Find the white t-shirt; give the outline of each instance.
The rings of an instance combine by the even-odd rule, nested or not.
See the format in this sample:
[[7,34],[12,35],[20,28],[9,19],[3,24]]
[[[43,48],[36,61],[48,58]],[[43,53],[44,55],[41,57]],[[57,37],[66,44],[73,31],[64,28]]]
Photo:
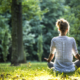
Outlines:
[[[56,71],[64,72],[68,72],[75,71],[75,66],[72,61],[73,61],[73,54],[74,56],[78,53],[77,49],[75,39],[71,37],[63,36],[57,36],[59,37],[54,37],[51,41],[50,53],[55,54],[55,55],[54,67]],[[55,53],[55,52],[56,52],[57,53]]]

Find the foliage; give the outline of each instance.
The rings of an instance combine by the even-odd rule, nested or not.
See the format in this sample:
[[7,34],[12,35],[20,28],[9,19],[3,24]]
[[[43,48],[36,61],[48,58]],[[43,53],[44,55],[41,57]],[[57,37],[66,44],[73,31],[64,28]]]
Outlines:
[[[35,0],[25,0],[22,2],[22,7],[23,7],[23,19],[26,20],[29,22],[29,26],[31,26],[31,29],[30,29],[31,31],[28,34],[27,36],[30,34],[31,36],[32,34],[36,34],[34,35],[35,37],[32,40],[30,44],[27,42],[27,44],[29,44],[29,45],[25,45],[25,49],[27,49],[28,54],[28,52],[30,57],[29,59],[33,59],[33,55],[36,55],[37,56],[37,38],[40,33],[40,32],[43,26],[40,24],[40,20],[43,18],[41,17],[43,15],[43,13],[45,13],[47,10],[41,11],[40,6],[39,6],[39,0],[36,0],[36,1]],[[29,42],[31,41],[29,40],[31,37],[28,37],[28,40]],[[34,47],[35,44],[36,44],[36,46]],[[31,43],[33,43],[31,44]],[[36,43],[34,44],[34,43]],[[24,23],[23,23],[24,24]],[[38,31],[39,31],[39,32]],[[37,33],[38,32],[38,33]],[[26,40],[27,41],[27,40]],[[25,44],[26,44],[26,43]],[[32,44],[33,44],[33,45]],[[34,49],[35,48],[35,49]]]
[[11,12],[11,4],[12,0],[0,0],[0,13],[4,13],[8,11]]
[[23,40],[25,53],[27,57],[30,56],[29,53],[28,53],[26,48],[30,47],[35,43],[34,36],[35,38],[35,34],[32,34],[31,31],[31,27],[29,23],[30,22],[25,20],[23,23]]
[[44,39],[43,38],[43,43],[44,47],[43,45],[44,53],[44,55],[42,55],[47,57],[49,55],[50,51],[50,43],[52,38],[56,36],[58,36],[58,32],[55,28],[55,24],[57,19],[58,18],[63,15],[64,11],[65,13],[64,4],[64,0],[41,0],[40,4],[41,10],[49,9],[48,10],[48,12],[44,14],[42,20],[41,24],[45,26],[44,27],[42,31]]
[[32,57],[36,55],[37,57],[37,38],[40,33],[42,29],[43,25],[40,24],[40,22],[42,18],[41,15],[42,17],[43,13],[44,13],[48,10],[41,11],[39,4],[39,0],[34,1],[36,0],[25,0],[22,2],[23,12],[23,25],[25,25],[24,21],[25,23],[25,21],[29,23],[25,24],[28,26],[23,29],[28,31],[25,32],[25,36],[23,33],[23,40],[25,45],[25,49],[28,54],[27,56],[31,57],[29,59],[33,60],[32,59],[35,57]]
[[[19,4],[19,2],[22,2],[22,7],[24,8],[22,10],[23,10],[23,25],[25,26],[23,27],[25,29],[23,33],[23,37],[24,39],[23,40],[24,40],[24,44],[26,45],[24,47],[25,47],[25,50],[26,50],[25,52],[27,53],[26,51],[27,51],[27,48],[30,47],[32,48],[31,46],[34,46],[32,44],[34,44],[35,43],[35,40],[33,39],[35,35],[34,35],[30,33],[31,27],[28,28],[28,27],[24,27],[29,24],[25,24],[26,22],[25,21],[26,19],[28,20],[27,22],[29,22],[29,20],[30,20],[35,17],[34,16],[38,16],[39,17],[39,20],[41,19],[41,16],[43,14],[44,11],[43,12],[40,10],[40,7],[39,7],[39,1],[38,0],[36,0],[36,3],[35,0],[24,0],[22,1],[22,0],[17,0]],[[3,0],[3,1],[1,1],[1,5],[0,5],[0,13],[2,13],[2,14],[6,15],[8,11],[9,13],[11,13],[11,3],[12,3],[12,0]],[[26,29],[27,31],[25,31]],[[33,40],[32,42],[31,40]],[[37,53],[37,51],[36,52]],[[4,4],[5,3],[5,4]],[[5,6],[5,7],[4,6]],[[45,10],[46,11],[46,10]],[[26,28],[27,28],[27,29]],[[28,29],[28,30],[27,30]],[[29,29],[30,29],[30,30]],[[29,30],[29,31],[28,30]],[[27,35],[27,36],[26,36]],[[29,35],[29,36],[28,35]],[[28,53],[29,53],[29,52]],[[28,55],[27,55],[28,56]]]
[[[7,17],[6,19],[5,17],[0,15],[0,31],[1,29],[0,33],[1,37],[0,35],[0,40],[1,42],[0,47],[2,51],[3,57],[3,59],[6,63],[8,52],[8,50],[10,45],[9,44],[10,42],[9,41],[11,37],[9,29],[9,26],[6,21],[7,21]],[[0,54],[1,54],[1,53],[0,52]]]
[[76,3],[75,0],[73,0],[72,2],[71,0],[70,7],[71,5],[71,10],[74,14],[75,18],[74,19],[74,25],[72,33],[74,36],[77,42],[79,53],[80,51],[80,23],[79,25],[80,19],[80,9],[79,11],[80,7],[80,3],[79,5],[80,1],[76,0]]
[[42,34],[38,36],[37,46],[38,50],[37,52],[38,58],[40,62],[42,61],[43,49],[43,38]]
[[[31,28],[31,33],[35,34],[34,41],[35,39],[35,44],[32,44],[34,45],[30,48],[34,51],[29,51],[30,54],[31,52],[33,56],[37,57],[37,45],[38,39],[37,41],[39,34],[40,36],[44,27],[41,23],[40,25],[41,22],[38,16],[35,16],[34,18],[30,20],[30,24],[32,29]],[[35,47],[34,48],[34,46],[35,46]],[[32,56],[32,58],[33,58],[33,57]]]
[[79,42],[80,38],[80,30],[79,32],[80,28],[80,23],[79,25],[80,18],[80,14],[79,7],[80,9],[79,1],[77,0],[78,1],[73,0],[72,2],[72,0],[67,4],[69,5],[65,8],[66,10],[66,12],[65,12],[63,17],[67,20],[68,20],[68,21],[70,24],[70,30],[69,34],[71,34],[68,36],[74,37],[77,43],[78,49],[79,53],[80,51],[80,40]]
[[[45,54],[42,54],[42,59],[45,55],[46,58],[49,54],[50,50],[49,51],[50,46],[50,42],[53,37],[58,36],[57,28],[55,27],[55,23],[57,19],[61,18],[65,18],[70,23],[70,27],[69,36],[74,37],[77,43],[78,49],[80,53],[80,25],[79,23],[80,19],[80,4],[79,6],[80,1],[78,0],[17,0],[18,2],[22,2],[22,6],[23,10],[22,8],[23,22],[23,42],[25,50],[23,51],[25,52],[28,59],[31,60],[38,60],[37,55],[37,46],[38,40],[37,40],[40,34],[42,33],[43,39],[43,53]],[[0,49],[4,51],[3,55],[5,53],[4,57],[5,56],[8,56],[6,55],[8,51],[7,52],[6,49],[8,50],[9,46],[9,39],[8,37],[10,37],[11,33],[10,34],[11,28],[12,27],[9,27],[11,23],[11,18],[10,20],[11,12],[11,4],[12,0],[0,0],[0,13],[2,17],[3,15],[8,18],[3,18],[8,20],[4,21],[4,25],[5,23],[9,31],[8,32],[2,31],[6,33],[5,34],[3,33],[2,32],[1,36],[6,35],[7,35],[9,36],[6,38],[7,37],[1,38],[0,36],[0,40],[3,39],[0,45],[0,47],[4,45],[8,45],[5,47],[8,47],[8,48],[3,47],[5,48],[3,50],[2,48]],[[0,23],[3,19],[1,17]],[[7,13],[9,13],[8,15],[7,17]],[[9,25],[6,23],[10,23]],[[0,28],[3,29],[3,27]],[[5,38],[7,39],[6,41]],[[5,28],[4,30],[6,30]],[[4,50],[5,49],[5,52]],[[5,59],[6,61],[6,58]]]
[[43,13],[47,12],[47,10],[41,11],[41,9],[39,5],[39,0],[24,0],[22,3],[23,10],[23,14],[25,18],[25,19],[30,20],[34,18],[36,16],[38,16],[41,21],[42,17]]
[[20,64],[22,65],[15,67],[17,66],[10,66],[10,63],[5,63],[7,64],[3,63],[0,63],[0,79],[3,80],[1,79],[6,80],[10,80],[8,79],[12,80],[14,79],[15,80],[79,80],[80,78],[80,68],[76,69],[76,71],[74,72],[68,73],[64,73],[56,72],[51,69],[48,68],[46,63],[44,62],[40,63],[42,62],[29,62],[25,64]]

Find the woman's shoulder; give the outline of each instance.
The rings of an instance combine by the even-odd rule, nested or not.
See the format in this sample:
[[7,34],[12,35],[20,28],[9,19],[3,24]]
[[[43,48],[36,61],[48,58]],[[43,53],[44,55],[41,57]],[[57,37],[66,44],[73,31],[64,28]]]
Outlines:
[[[64,37],[71,40],[75,40],[75,38],[74,37],[70,37],[66,36]],[[57,37],[53,37],[52,40],[56,40],[60,38],[61,40],[61,37],[59,36],[55,36]]]
[[[75,39],[76,38],[72,37],[65,36],[64,38],[69,40],[74,41]],[[55,41],[61,39],[63,39],[59,36],[55,36],[57,37],[53,37],[52,40]]]
[[74,37],[68,37],[69,39],[73,39],[74,41]]
[[58,40],[60,38],[57,36],[55,37],[53,37],[52,40],[54,42]]
[[74,41],[75,41],[75,38],[73,37],[68,37],[69,40]]
[[55,40],[59,37],[57,36],[55,37],[53,37],[52,40]]

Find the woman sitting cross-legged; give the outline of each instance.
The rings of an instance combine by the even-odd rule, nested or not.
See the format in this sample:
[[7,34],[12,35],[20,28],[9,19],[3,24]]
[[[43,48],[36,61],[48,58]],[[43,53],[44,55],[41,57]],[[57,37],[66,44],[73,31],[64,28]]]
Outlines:
[[[58,21],[57,19],[56,25],[58,29],[59,33],[60,32],[59,36],[52,38],[51,43],[50,50],[50,54],[48,59],[46,58],[44,58],[48,63],[49,68],[55,67],[54,68],[55,71],[64,72],[71,72],[75,71],[75,66],[80,67],[80,57],[78,53],[77,47],[76,46],[76,42],[74,38],[72,37],[70,37],[66,36],[67,32],[68,32],[70,27],[69,28],[69,24],[68,21],[63,19],[59,19]],[[79,60],[74,61],[76,62],[71,62],[73,61],[73,54],[74,56],[74,57],[78,59]],[[55,58],[54,63],[50,61],[53,59],[53,58],[55,54]],[[55,52],[56,50],[56,54]]]

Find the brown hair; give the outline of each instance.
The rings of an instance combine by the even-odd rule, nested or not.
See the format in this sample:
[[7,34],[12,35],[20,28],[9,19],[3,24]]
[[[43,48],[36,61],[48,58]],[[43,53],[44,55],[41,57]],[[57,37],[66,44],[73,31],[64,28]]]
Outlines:
[[56,23],[57,29],[58,27],[63,34],[68,28],[68,32],[69,30],[69,25],[68,21],[63,19],[63,18],[59,19],[58,19]]

